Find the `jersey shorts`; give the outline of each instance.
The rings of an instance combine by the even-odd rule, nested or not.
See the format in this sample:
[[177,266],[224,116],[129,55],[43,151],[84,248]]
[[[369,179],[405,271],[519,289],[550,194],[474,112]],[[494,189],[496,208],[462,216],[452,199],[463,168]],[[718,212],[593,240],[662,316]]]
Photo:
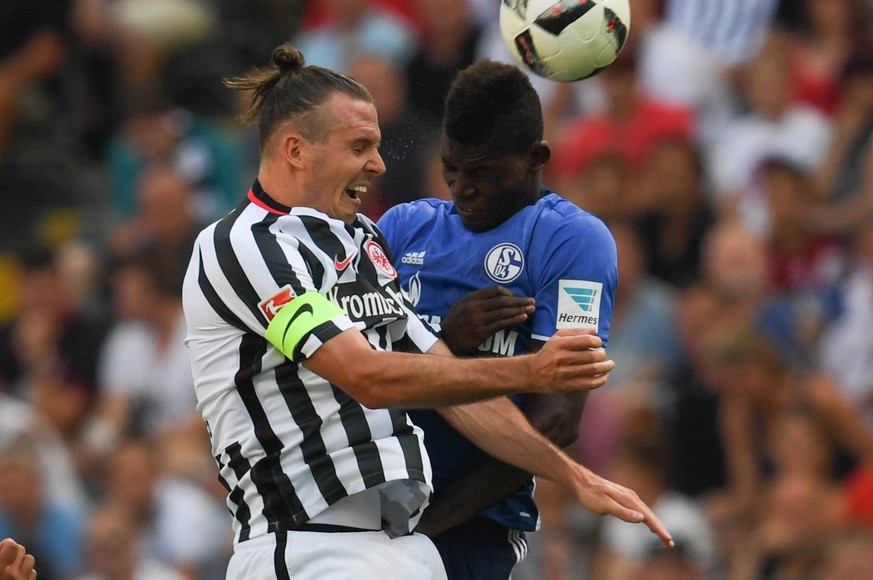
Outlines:
[[439,553],[429,538],[419,533],[391,539],[381,531],[333,533],[293,531],[266,535],[236,545],[227,572],[227,580],[349,580],[386,580],[394,578],[408,580],[443,580],[447,578]]

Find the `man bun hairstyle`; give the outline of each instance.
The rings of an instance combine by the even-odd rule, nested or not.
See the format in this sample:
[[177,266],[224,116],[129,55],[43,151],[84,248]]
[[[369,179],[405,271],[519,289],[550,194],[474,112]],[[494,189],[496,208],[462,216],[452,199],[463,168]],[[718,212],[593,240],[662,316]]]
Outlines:
[[486,145],[493,147],[495,151],[514,154],[527,152],[537,142],[543,138],[543,116],[540,100],[528,77],[516,66],[489,60],[480,60],[460,72],[453,83],[446,99],[443,123],[443,132],[446,137],[463,144]]
[[258,123],[260,146],[262,152],[277,128],[288,122],[293,122],[297,130],[306,138],[314,142],[322,142],[327,136],[330,129],[313,111],[325,102],[335,93],[342,93],[354,98],[373,103],[373,99],[369,92],[362,84],[348,76],[323,67],[306,65],[304,54],[290,43],[284,43],[273,50],[271,66],[264,70],[258,68],[243,76],[223,80],[225,86],[235,90],[250,91],[250,102],[247,111],[240,116],[244,121]]

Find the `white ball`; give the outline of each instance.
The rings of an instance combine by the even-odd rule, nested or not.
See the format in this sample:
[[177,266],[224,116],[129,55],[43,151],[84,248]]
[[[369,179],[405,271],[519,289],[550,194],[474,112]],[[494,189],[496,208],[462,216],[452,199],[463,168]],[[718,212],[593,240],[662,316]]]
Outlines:
[[501,34],[511,53],[523,65],[538,75],[554,81],[570,82],[590,77],[613,62],[625,45],[630,26],[630,0],[501,0],[499,21]]

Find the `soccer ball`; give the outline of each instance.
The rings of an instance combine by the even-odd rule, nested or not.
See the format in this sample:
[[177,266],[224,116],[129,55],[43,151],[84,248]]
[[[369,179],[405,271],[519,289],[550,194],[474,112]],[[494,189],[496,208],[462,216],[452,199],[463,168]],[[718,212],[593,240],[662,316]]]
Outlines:
[[614,61],[624,46],[630,26],[630,0],[501,0],[499,21],[501,34],[510,51],[519,62],[538,75],[554,81],[571,82],[592,76]]

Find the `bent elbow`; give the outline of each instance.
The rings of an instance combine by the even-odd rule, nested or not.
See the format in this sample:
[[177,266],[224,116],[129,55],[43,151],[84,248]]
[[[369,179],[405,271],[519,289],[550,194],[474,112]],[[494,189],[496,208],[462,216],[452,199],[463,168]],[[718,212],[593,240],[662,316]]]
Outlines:
[[563,415],[557,415],[546,421],[538,421],[532,422],[533,426],[557,446],[563,448],[572,445],[578,438],[580,431],[580,422]]
[[579,436],[580,432],[579,424],[577,423],[573,426],[566,426],[560,429],[552,436],[550,438],[558,447],[565,448],[575,443]]

